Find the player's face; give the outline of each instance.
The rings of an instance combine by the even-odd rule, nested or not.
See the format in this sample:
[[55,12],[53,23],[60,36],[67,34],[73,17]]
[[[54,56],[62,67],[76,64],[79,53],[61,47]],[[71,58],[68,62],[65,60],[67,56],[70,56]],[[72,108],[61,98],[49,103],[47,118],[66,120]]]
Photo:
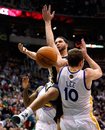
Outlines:
[[55,41],[55,43],[57,47],[60,52],[65,50],[66,48],[67,50],[68,45],[67,44],[62,38],[58,37]]

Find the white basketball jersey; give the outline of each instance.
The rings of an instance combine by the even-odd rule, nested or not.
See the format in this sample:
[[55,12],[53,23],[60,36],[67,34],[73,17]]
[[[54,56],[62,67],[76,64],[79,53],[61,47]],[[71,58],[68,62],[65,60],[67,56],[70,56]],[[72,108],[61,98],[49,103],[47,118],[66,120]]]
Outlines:
[[92,104],[90,103],[91,91],[86,88],[85,79],[85,72],[84,70],[80,70],[74,73],[70,72],[69,67],[67,66],[63,68],[62,69],[59,74],[58,77],[58,84],[61,94],[62,101],[63,105],[63,109],[64,115],[80,115],[89,114],[89,113],[91,109]]
[[[36,118],[39,118],[37,119],[44,122],[55,123],[54,118],[56,114],[56,110],[52,105],[51,103],[47,103],[49,104],[45,104],[45,106],[41,108],[36,111]],[[38,97],[42,95],[46,92],[44,85],[43,87],[40,91],[38,95]]]

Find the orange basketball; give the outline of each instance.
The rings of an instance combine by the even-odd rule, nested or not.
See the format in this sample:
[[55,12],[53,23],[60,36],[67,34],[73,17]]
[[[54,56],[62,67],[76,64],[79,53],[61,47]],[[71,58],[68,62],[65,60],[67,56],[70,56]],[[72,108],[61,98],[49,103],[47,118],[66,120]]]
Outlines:
[[46,68],[50,68],[51,67],[56,63],[57,59],[57,54],[54,49],[54,48],[47,46],[43,46],[45,47],[42,47],[37,51],[36,56],[36,61],[41,67]]

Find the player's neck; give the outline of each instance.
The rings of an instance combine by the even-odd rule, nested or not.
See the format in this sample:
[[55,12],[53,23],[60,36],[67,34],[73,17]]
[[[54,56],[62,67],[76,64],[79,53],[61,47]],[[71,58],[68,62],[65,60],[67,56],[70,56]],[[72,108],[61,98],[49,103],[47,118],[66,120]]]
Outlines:
[[60,52],[61,56],[64,57],[68,55],[67,50],[64,50]]
[[69,67],[70,72],[76,72],[80,70],[80,68],[78,67]]

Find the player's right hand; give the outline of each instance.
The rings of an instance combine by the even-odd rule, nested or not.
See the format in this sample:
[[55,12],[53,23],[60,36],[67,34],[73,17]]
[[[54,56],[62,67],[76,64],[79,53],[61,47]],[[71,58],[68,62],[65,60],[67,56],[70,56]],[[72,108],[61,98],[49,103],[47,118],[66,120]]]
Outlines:
[[52,11],[51,13],[51,6],[50,4],[47,8],[47,5],[44,5],[42,9],[42,16],[44,20],[44,21],[48,22],[46,21],[51,21],[53,18],[55,14],[55,11]]
[[29,77],[26,75],[27,76],[23,76],[22,79],[22,87],[25,89],[29,88],[29,83],[30,85],[29,81]]
[[22,43],[19,43],[18,46],[18,50],[19,48],[20,52],[25,53],[27,49],[24,47]]

